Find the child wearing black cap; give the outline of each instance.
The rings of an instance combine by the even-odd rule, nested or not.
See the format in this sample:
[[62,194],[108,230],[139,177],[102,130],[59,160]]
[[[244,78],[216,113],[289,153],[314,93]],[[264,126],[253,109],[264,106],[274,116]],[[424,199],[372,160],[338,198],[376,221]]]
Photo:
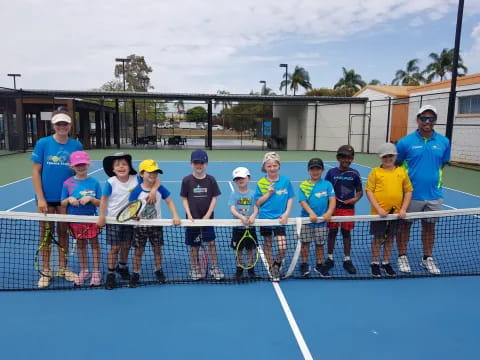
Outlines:
[[[213,219],[217,198],[221,193],[215,178],[205,173],[208,165],[208,156],[206,152],[200,149],[191,152],[191,165],[193,173],[183,178],[182,182],[180,195],[187,219],[194,221],[194,219]],[[204,227],[187,227],[185,235],[185,244],[190,246],[190,254],[191,268],[190,275],[193,280],[197,280],[201,279],[203,275],[198,271],[197,265],[197,261],[199,254],[199,248],[202,242],[206,244],[208,249],[212,266],[209,274],[217,280],[221,280],[224,275],[218,266],[217,261],[215,242],[215,232],[213,226],[206,226]]]
[[302,225],[300,240],[301,240],[301,254],[302,262],[300,266],[300,272],[303,277],[308,276],[310,272],[310,267],[307,261],[309,255],[311,242],[315,241],[316,257],[316,265],[314,269],[322,277],[328,276],[328,271],[325,273],[325,267],[322,267],[324,246],[327,236],[326,222],[318,222],[318,218],[322,217],[324,221],[329,222],[335,208],[335,193],[331,182],[321,179],[324,169],[323,161],[319,158],[311,158],[307,166],[310,179],[302,181],[299,186],[299,202],[302,208],[301,216],[310,218],[311,223]]
[[[355,213],[354,207],[356,202],[358,202],[363,195],[363,189],[360,175],[358,171],[350,167],[354,157],[354,148],[350,145],[341,145],[337,151],[337,159],[340,166],[330,169],[327,173],[325,179],[332,182],[336,196],[336,207],[333,216],[353,216]],[[333,253],[338,231],[340,227],[344,245],[344,255],[343,268],[350,274],[356,274],[356,270],[353,264],[350,256],[351,242],[351,231],[354,227],[354,221],[350,222],[331,222],[326,226],[329,228],[328,243],[328,257],[324,264],[326,272],[334,267],[334,260]]]

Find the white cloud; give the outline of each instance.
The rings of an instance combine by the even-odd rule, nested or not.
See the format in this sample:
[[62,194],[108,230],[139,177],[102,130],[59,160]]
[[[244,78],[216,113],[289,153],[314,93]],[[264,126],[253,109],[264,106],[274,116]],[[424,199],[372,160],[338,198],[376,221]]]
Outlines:
[[[129,0],[77,1],[46,2],[39,0],[1,0],[0,20],[0,47],[4,55],[0,59],[0,68],[9,71],[22,72],[22,85],[28,88],[94,88],[113,78],[114,58],[134,54],[144,55],[154,70],[152,80],[157,91],[191,91],[202,92],[211,89],[210,83],[229,85],[233,91],[248,91],[243,77],[228,80],[211,77],[228,72],[233,77],[232,66],[256,67],[269,62],[276,63],[285,57],[285,53],[280,53],[280,45],[286,41],[307,47],[314,43],[318,44],[347,39],[354,35],[402,18],[412,26],[420,26],[424,15],[431,19],[437,19],[456,8],[456,0],[337,0],[333,2],[323,2],[316,0],[299,0],[295,2],[272,0],[210,0],[206,1],[188,0],[138,0],[134,2]],[[317,52],[293,51],[288,60],[302,62],[302,66],[326,66],[331,62]],[[265,51],[269,45],[276,50]]]
[[468,68],[468,73],[473,73],[480,72],[480,66],[479,62],[480,56],[480,22],[473,30],[470,35],[473,39],[473,44],[471,48],[464,53],[463,58],[464,62]]

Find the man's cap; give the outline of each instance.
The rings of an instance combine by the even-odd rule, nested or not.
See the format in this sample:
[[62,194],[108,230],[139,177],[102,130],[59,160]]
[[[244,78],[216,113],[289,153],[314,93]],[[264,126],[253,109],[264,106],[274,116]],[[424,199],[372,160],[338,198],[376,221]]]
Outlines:
[[350,156],[354,157],[354,148],[350,145],[343,145],[339,147],[337,151],[337,156],[339,155]]
[[309,160],[308,165],[308,169],[315,168],[317,168],[324,169],[324,165],[323,161],[319,158],[313,158]]
[[381,158],[387,155],[397,155],[398,153],[395,145],[391,143],[385,143],[380,146],[378,151],[379,155],[380,159]]
[[195,150],[191,153],[191,162],[197,161],[200,162],[208,163],[208,157],[207,153],[203,150],[199,149]]
[[264,155],[263,162],[263,163],[268,162],[266,161],[272,160],[280,162],[280,156],[275,152],[268,152]]
[[69,160],[71,168],[72,167],[82,164],[90,164],[90,158],[88,154],[84,151],[76,151],[71,154]]
[[51,121],[52,124],[55,124],[61,122],[65,122],[70,124],[72,123],[72,119],[71,118],[68,114],[61,112],[60,113],[56,113],[56,114],[52,116]]
[[137,174],[132,165],[132,159],[131,155],[121,152],[114,154],[110,156],[105,157],[103,160],[103,167],[106,174],[110,177],[112,177],[116,175],[113,171],[113,164],[115,160],[124,159],[127,161],[130,168],[129,175],[133,175]]
[[251,175],[248,169],[244,167],[239,167],[235,169],[234,169],[232,173],[232,177],[234,181],[235,179],[239,178],[245,178]]
[[146,171],[150,173],[153,172],[157,172],[161,174],[163,174],[163,171],[159,168],[157,163],[154,160],[150,159],[145,159],[147,160],[143,160],[139,165],[139,172]]
[[436,115],[434,116],[438,116],[438,112],[437,112],[436,108],[431,105],[424,105],[419,109],[417,113],[417,117],[418,117],[424,113],[424,112],[429,111],[433,112]]

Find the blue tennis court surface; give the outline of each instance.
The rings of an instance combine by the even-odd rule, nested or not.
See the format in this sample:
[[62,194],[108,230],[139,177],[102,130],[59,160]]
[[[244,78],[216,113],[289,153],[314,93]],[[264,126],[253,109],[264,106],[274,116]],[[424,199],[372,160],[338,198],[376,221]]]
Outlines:
[[[400,359],[424,359],[477,358],[480,315],[476,305],[480,290],[480,277],[449,277],[374,281],[343,281],[287,280],[274,285],[268,282],[226,285],[192,284],[156,286],[127,289],[84,291],[57,291],[1,292],[3,313],[0,335],[2,358],[21,359],[128,359],[132,358],[189,359],[369,359],[373,358]],[[252,174],[252,183],[262,175],[259,162],[211,162],[207,172],[215,176],[222,191],[215,213],[216,218],[230,218],[226,202],[231,189],[231,171],[237,166],[247,166]],[[1,210],[22,211],[35,211],[31,178],[0,187]],[[183,214],[179,196],[181,178],[191,172],[189,162],[159,162],[163,171],[162,182],[171,192],[179,213]],[[445,209],[480,207],[480,197],[445,188]],[[281,173],[292,180],[294,187],[307,177],[306,162],[282,162]],[[90,171],[103,185],[106,177],[99,161],[95,161]],[[356,207],[357,214],[369,214],[369,205],[365,195]],[[365,181],[371,168],[354,165]],[[291,218],[299,215],[299,206],[295,203]],[[337,163],[326,163],[327,170]]]

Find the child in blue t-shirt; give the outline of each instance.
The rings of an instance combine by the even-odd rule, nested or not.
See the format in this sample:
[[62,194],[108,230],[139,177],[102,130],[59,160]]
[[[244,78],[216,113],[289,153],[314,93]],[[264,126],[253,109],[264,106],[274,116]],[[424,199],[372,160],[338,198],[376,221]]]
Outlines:
[[[88,169],[90,166],[90,159],[88,154],[84,151],[75,151],[70,156],[70,166],[74,170],[75,175],[67,179],[63,184],[61,196],[61,204],[67,208],[67,214],[74,215],[96,215],[101,196],[101,188],[99,182],[94,178],[88,176]],[[77,239],[77,245],[79,261],[81,270],[75,281],[75,285],[81,285],[90,278],[90,274],[88,266],[88,256],[87,243],[89,242],[92,249],[93,265],[93,270],[90,283],[91,286],[99,286],[101,282],[100,261],[100,248],[97,236],[98,232],[96,223],[69,223],[71,234]]]
[[[231,194],[228,203],[231,212],[234,218],[239,218],[245,227],[234,227],[232,231],[232,236],[231,247],[236,251],[238,246],[239,252],[237,258],[236,279],[240,280],[243,274],[243,268],[237,265],[243,264],[243,250],[247,249],[247,258],[249,264],[253,264],[254,250],[257,245],[256,240],[257,240],[255,228],[249,226],[253,224],[258,213],[258,209],[255,203],[254,191],[248,188],[248,184],[250,181],[250,173],[248,169],[244,167],[238,167],[232,172],[233,180],[238,187]],[[254,240],[246,238],[239,244],[245,232],[246,226]],[[250,278],[255,278],[255,272],[254,267],[248,269],[248,274]]]
[[[180,225],[181,221],[177,213],[175,205],[170,196],[170,192],[162,185],[158,188],[158,195],[154,204],[147,204],[146,198],[154,188],[159,178],[158,175],[163,173],[154,160],[148,159],[141,162],[139,166],[139,173],[143,181],[134,188],[129,197],[129,202],[138,199],[142,201],[142,208],[139,214],[139,219],[162,219],[160,202],[163,198],[173,216],[172,223],[175,225]],[[154,255],[155,269],[154,273],[157,281],[163,284],[166,280],[162,267],[162,248],[164,244],[163,231],[163,226],[137,225],[134,229],[134,237],[133,246],[135,250],[133,261],[133,272],[130,279],[129,287],[136,287],[140,280],[140,271],[142,259],[147,241],[150,241]]]
[[[258,181],[255,194],[256,204],[259,208],[259,219],[278,219],[281,225],[287,224],[293,201],[294,195],[294,191],[290,181],[287,177],[280,175],[280,158],[278,154],[274,152],[269,152],[264,155],[262,166],[262,171],[268,174]],[[283,258],[284,259],[287,248],[285,226],[264,226],[260,228],[261,235],[264,237],[264,245],[265,255],[267,260],[272,281],[277,282],[280,280],[280,269]],[[272,252],[273,236],[275,236],[278,244],[278,253],[274,261]]]
[[328,273],[322,265],[324,254],[324,245],[328,235],[328,231],[325,222],[318,223],[318,217],[322,217],[326,222],[330,221],[336,205],[334,188],[331,183],[321,178],[324,168],[323,161],[319,158],[311,158],[307,164],[310,179],[302,181],[299,186],[299,202],[302,208],[301,216],[310,218],[311,224],[302,224],[301,235],[301,254],[302,262],[300,268],[300,272],[303,277],[308,276],[310,272],[310,265],[307,263],[310,250],[310,245],[313,240],[315,242],[316,256],[316,265],[314,269],[322,277],[329,277]]

